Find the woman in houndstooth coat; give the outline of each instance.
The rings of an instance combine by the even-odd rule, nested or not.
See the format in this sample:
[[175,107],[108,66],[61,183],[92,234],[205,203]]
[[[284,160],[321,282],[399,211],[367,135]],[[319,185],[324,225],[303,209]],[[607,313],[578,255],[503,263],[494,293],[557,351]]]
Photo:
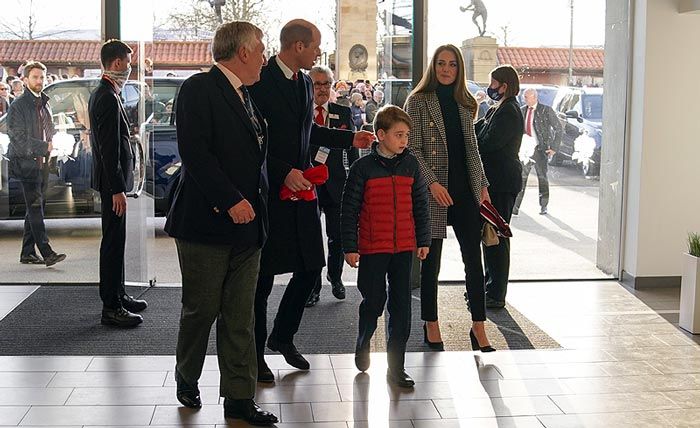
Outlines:
[[491,349],[484,329],[485,313],[484,274],[481,259],[481,223],[479,208],[482,201],[489,200],[488,184],[479,154],[473,123],[477,109],[476,101],[466,86],[465,66],[461,52],[453,44],[438,47],[422,79],[406,101],[405,108],[412,120],[409,149],[417,159],[431,194],[430,203],[432,241],[429,254],[421,267],[421,316],[424,321],[424,339],[431,349],[444,350],[438,323],[437,289],[442,243],[446,236],[446,226],[451,225],[459,243],[465,268],[467,292],[471,308],[473,325],[470,333],[479,349]]

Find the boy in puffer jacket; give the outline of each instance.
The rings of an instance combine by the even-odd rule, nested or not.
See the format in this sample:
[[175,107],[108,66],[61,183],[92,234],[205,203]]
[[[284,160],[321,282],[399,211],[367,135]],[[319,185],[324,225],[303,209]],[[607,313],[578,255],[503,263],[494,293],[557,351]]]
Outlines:
[[426,259],[431,241],[428,191],[415,157],[406,150],[411,124],[410,118],[402,109],[388,104],[375,114],[374,127],[378,143],[374,143],[370,154],[356,161],[350,169],[342,197],[341,216],[342,245],[346,262],[355,269],[359,261],[358,288],[363,298],[359,308],[359,331],[355,354],[355,364],[360,371],[366,371],[370,363],[370,340],[377,327],[377,318],[382,315],[387,298],[386,279],[388,275],[388,330],[387,351],[388,365],[387,382],[403,387],[413,387],[414,381],[404,370],[404,357],[407,341],[410,334],[411,308],[410,275],[414,250],[421,260]]

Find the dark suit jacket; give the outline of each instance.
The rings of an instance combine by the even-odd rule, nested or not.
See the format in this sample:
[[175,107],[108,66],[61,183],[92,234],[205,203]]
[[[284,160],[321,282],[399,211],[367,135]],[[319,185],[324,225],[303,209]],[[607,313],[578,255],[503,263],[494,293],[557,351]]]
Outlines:
[[55,130],[51,122],[52,128],[45,136],[40,117],[40,109],[49,118],[52,114],[48,102],[48,97],[43,92],[40,98],[35,97],[31,91],[26,90],[22,96],[16,98],[10,106],[7,117],[7,124],[10,141],[7,155],[10,160],[10,175],[15,178],[27,181],[40,181],[42,176],[40,167],[36,159],[47,155],[48,143],[53,137]]
[[111,82],[103,78],[95,91],[91,94],[88,105],[91,128],[91,143],[93,154],[92,188],[98,191],[113,194],[117,194],[131,190],[134,184],[133,179],[134,157],[130,143],[129,124],[123,105]]
[[[533,126],[538,142],[538,147],[541,151],[551,149],[557,152],[562,139],[563,131],[561,124],[556,114],[552,108],[539,102],[534,111]],[[524,121],[526,118],[528,106],[526,105],[521,108]]]
[[325,264],[317,200],[309,201],[282,201],[279,197],[279,190],[291,168],[306,170],[311,166],[310,144],[345,149],[352,147],[353,132],[317,126],[313,121],[313,100],[312,81],[306,74],[299,72],[297,81],[287,80],[273,55],[262,70],[260,81],[249,88],[254,101],[268,122],[269,141],[268,164],[270,183],[269,205],[270,237],[263,249],[261,260],[261,274],[265,275],[321,269]]
[[[260,148],[257,134],[240,98],[225,75],[214,65],[209,72],[193,75],[183,83],[177,99],[176,114],[178,147],[182,162],[181,176],[165,227],[166,233],[175,238],[209,244],[227,244],[241,249],[263,246],[267,233],[267,196],[268,192],[266,154],[267,147],[265,121],[256,108],[256,115],[263,131],[263,144]],[[256,218],[248,224],[235,224],[226,211],[245,198],[254,207]]]
[[[343,152],[347,152],[348,165],[350,165],[359,158],[359,150],[355,148],[345,150],[337,149],[331,150],[325,163],[329,169],[329,179],[325,184],[319,187],[318,197],[321,205],[332,203],[333,204],[340,205],[343,190],[347,176],[347,172],[343,163]],[[327,123],[328,127],[349,130],[353,127],[350,108],[333,103],[328,103],[328,118]],[[311,145],[311,157],[314,159],[319,149],[318,145]],[[331,115],[338,116],[337,118],[331,118]]]
[[518,156],[524,130],[524,121],[518,101],[514,96],[503,101],[497,106],[490,108],[485,117],[474,124],[477,137],[479,150],[486,176],[489,182],[489,192],[495,192],[518,193],[522,187],[522,167]]

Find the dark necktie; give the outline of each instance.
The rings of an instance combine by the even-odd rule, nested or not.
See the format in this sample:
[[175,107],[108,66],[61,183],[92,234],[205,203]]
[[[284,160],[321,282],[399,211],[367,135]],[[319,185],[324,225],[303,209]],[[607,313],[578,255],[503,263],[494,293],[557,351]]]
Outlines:
[[250,98],[249,93],[246,87],[242,85],[239,89],[240,89],[243,95],[243,101],[244,107],[250,119],[258,138],[258,142],[261,147],[262,145],[262,130],[259,122],[255,114],[253,106]]

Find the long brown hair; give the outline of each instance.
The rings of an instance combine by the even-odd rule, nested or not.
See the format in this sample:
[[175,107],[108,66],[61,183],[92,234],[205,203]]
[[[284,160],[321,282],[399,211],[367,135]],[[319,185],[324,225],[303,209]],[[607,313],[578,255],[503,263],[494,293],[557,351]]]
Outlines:
[[477,110],[477,101],[467,88],[466,79],[465,65],[462,53],[457,47],[451,44],[446,44],[438,47],[433,55],[432,59],[423,76],[418,84],[411,94],[434,92],[436,91],[439,83],[437,77],[436,71],[437,59],[440,53],[446,50],[451,51],[456,56],[458,67],[454,90],[454,97],[457,103],[471,110],[476,116]]

